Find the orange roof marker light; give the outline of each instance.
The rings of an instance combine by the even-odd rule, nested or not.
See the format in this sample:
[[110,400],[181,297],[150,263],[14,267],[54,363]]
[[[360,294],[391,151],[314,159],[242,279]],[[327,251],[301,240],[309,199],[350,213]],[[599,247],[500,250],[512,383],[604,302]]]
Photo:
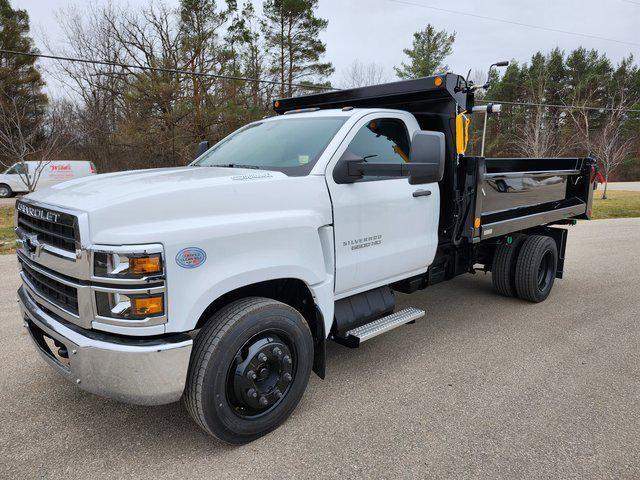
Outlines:
[[443,85],[443,81],[442,77],[436,77],[434,81],[434,83],[436,87],[439,87]]
[[275,101],[274,102],[274,107],[277,108],[280,106],[280,102],[277,100]]

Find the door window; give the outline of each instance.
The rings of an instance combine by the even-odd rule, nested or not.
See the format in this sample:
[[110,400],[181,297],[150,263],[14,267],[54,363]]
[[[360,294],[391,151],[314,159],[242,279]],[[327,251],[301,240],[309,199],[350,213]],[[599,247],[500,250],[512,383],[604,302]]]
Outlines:
[[401,164],[409,161],[409,153],[410,143],[408,133],[404,122],[400,119],[384,118],[370,121],[360,129],[349,145],[348,150],[355,155],[373,163],[378,163]]

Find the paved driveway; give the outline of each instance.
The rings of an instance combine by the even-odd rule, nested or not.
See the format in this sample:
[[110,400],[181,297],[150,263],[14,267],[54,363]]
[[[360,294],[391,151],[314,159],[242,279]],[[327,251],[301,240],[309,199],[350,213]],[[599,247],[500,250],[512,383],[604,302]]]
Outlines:
[[312,377],[308,391],[291,419],[280,429],[254,443],[241,447],[222,446],[201,433],[179,404],[151,408],[124,405],[87,394],[66,383],[36,356],[17,314],[14,292],[18,284],[14,258],[0,256],[0,344],[4,348],[0,375],[0,476],[7,478],[245,478],[254,480],[297,478],[640,478],[640,218],[582,223],[571,230],[565,279],[557,283],[550,298],[544,304],[534,305],[494,295],[489,275],[467,275],[410,297],[400,296],[399,304],[426,308],[428,317],[377,338],[354,351],[330,344],[327,380]]
[[[640,182],[610,182],[608,185],[608,190],[612,190],[633,191],[640,192]],[[598,186],[598,190],[603,190],[604,186],[599,184]]]

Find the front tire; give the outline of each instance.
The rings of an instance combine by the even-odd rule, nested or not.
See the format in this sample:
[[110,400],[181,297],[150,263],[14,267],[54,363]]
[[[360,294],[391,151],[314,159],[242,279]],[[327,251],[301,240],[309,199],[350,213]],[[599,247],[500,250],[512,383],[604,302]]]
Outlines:
[[11,188],[8,185],[4,184],[0,184],[0,198],[9,198],[13,196],[13,192]]
[[268,433],[283,423],[297,406],[306,388],[313,363],[313,340],[307,324],[301,314],[288,305],[267,298],[251,297],[234,302],[217,312],[205,325],[196,337],[183,398],[186,408],[199,426],[208,433],[225,442],[233,444],[247,443]]
[[536,303],[544,301],[548,296],[553,286],[557,269],[558,257],[558,252],[556,243],[550,236],[534,235],[527,238],[523,244],[518,256],[516,267],[515,282],[516,290],[519,297],[525,300]]

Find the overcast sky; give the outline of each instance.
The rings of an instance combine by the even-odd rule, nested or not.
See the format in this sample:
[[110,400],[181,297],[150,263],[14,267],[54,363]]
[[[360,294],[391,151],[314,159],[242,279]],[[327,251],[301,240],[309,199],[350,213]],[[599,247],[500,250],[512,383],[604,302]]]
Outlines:
[[[327,45],[327,58],[336,67],[335,82],[339,82],[343,72],[356,58],[365,63],[374,62],[385,67],[389,79],[393,78],[393,67],[404,59],[402,49],[411,45],[413,33],[430,23],[438,28],[457,32],[453,55],[447,61],[453,72],[464,74],[470,69],[484,70],[495,61],[506,59],[527,61],[536,50],[548,51],[556,46],[568,51],[580,45],[605,52],[614,62],[631,53],[640,58],[640,46],[541,30],[429,9],[417,5],[424,5],[602,37],[640,45],[640,0],[458,0],[454,2],[441,0],[320,0],[319,15],[329,20],[329,26],[322,36]],[[69,5],[86,5],[86,0],[11,0],[12,6],[28,10],[31,19],[33,36],[44,53],[43,38],[48,37],[53,51],[61,38],[55,13]],[[112,2],[128,4],[134,8],[148,4],[148,0],[112,0]],[[179,0],[165,0],[168,5],[178,5]],[[90,0],[97,5],[108,0]],[[255,0],[256,5],[263,3]]]

